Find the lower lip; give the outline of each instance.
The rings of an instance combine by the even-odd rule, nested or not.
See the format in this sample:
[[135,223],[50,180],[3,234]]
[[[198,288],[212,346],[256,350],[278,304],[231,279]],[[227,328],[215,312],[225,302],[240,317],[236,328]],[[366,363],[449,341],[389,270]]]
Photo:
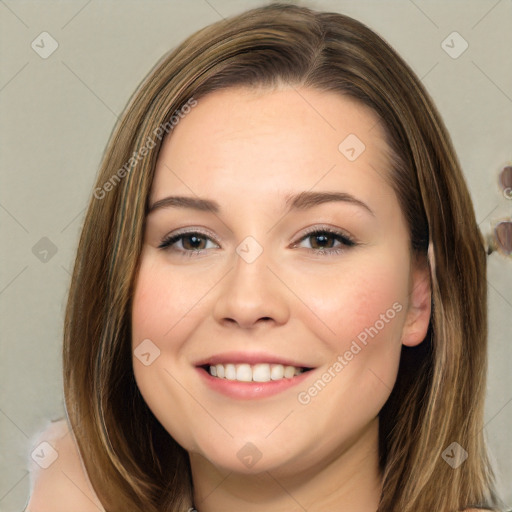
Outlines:
[[197,369],[201,377],[209,388],[231,398],[240,399],[254,399],[270,397],[289,389],[301,383],[311,374],[313,369],[291,378],[284,378],[279,380],[266,382],[243,382],[221,378],[211,376],[204,368],[198,367]]

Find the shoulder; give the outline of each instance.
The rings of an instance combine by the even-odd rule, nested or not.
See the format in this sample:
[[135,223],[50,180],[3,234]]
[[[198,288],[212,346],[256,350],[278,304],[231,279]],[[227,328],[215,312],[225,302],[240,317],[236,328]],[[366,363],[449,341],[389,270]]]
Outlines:
[[63,419],[52,423],[33,439],[29,461],[30,481],[30,498],[25,512],[64,512],[72,509],[77,512],[98,512],[104,509],[94,493],[91,485],[82,463],[74,437],[68,427],[67,420]]

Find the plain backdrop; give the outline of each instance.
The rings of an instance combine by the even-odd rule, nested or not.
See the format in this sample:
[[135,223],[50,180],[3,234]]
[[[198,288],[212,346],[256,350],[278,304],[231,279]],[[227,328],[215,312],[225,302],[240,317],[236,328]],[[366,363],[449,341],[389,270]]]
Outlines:
[[[52,420],[64,416],[61,368],[62,327],[70,274],[87,203],[106,142],[117,119],[133,91],[157,60],[191,33],[214,21],[265,3],[260,1],[211,0],[165,1],[7,1],[0,1],[0,39],[2,56],[0,72],[0,131],[1,164],[0,215],[1,231],[0,310],[2,341],[0,356],[0,511],[19,511],[26,505],[29,491],[28,461],[36,434]],[[484,234],[490,233],[494,222],[511,216],[512,204],[498,187],[498,173],[512,158],[512,4],[511,0],[411,1],[381,1],[337,0],[300,2],[313,8],[342,12],[363,21],[390,42],[418,74],[434,99],[450,131],[471,192],[479,225]],[[512,260],[494,252],[488,259],[490,369],[487,392],[485,433],[501,480],[500,488],[508,506],[512,506],[512,395],[511,374]],[[56,51],[47,54],[58,43]]]

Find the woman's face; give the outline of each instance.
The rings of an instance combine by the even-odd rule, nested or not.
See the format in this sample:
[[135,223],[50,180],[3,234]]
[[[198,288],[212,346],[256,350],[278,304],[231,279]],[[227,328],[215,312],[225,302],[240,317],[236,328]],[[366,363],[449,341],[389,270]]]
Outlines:
[[201,98],[163,143],[148,204],[156,206],[148,215],[132,310],[133,364],[138,387],[155,416],[178,443],[205,463],[234,472],[303,471],[336,458],[358,443],[365,443],[367,451],[376,451],[378,414],[394,386],[402,344],[414,345],[424,340],[430,315],[427,271],[416,269],[410,255],[408,230],[394,192],[385,179],[390,169],[384,135],[376,114],[345,96],[308,89],[285,88],[272,92],[256,92],[245,89],[226,89]]

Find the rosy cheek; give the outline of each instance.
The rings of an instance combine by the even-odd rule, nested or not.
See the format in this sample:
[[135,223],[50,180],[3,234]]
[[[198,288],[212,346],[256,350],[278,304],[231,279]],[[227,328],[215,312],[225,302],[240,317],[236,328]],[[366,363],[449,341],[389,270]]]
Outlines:
[[159,264],[151,253],[143,253],[134,293],[132,312],[132,322],[135,329],[142,333],[147,332],[160,337],[172,326],[172,321],[177,315],[182,316],[185,312],[186,306],[183,302],[184,290],[182,285],[177,278],[179,274],[170,275],[165,265]]
[[309,304],[313,311],[318,311],[318,316],[338,335],[345,339],[356,335],[366,327],[371,326],[397,302],[402,300],[406,286],[403,276],[391,267],[384,268],[375,266],[371,268],[364,266],[360,269],[351,269],[350,278],[340,278],[337,282],[332,280],[328,289],[324,286],[309,287]]
[[158,272],[145,268],[143,263],[137,280],[132,307],[132,342],[134,348],[145,339],[151,339],[161,350],[163,347],[163,340],[167,332],[172,326],[171,322],[173,317],[170,310],[171,304],[173,305],[172,288],[166,286],[164,281],[160,278]]
[[152,339],[159,348],[167,362],[169,357],[176,354],[185,343],[195,326],[205,314],[206,301],[200,301],[211,285],[208,280],[185,272],[171,271],[168,265],[159,261],[152,253],[142,257],[134,294],[132,309],[132,337],[134,346],[147,338]]
[[164,303],[160,300],[161,294],[156,280],[152,278],[150,274],[141,269],[137,281],[133,299],[132,312],[132,327],[134,342],[135,344],[138,337],[150,337],[155,335],[159,323],[155,324],[155,319],[160,315],[160,309]]

